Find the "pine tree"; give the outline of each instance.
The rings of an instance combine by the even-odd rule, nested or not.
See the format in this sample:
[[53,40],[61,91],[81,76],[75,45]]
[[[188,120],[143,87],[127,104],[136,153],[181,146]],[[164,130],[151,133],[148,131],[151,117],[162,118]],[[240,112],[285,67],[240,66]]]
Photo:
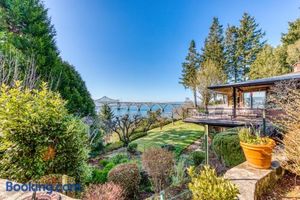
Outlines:
[[240,73],[240,69],[238,64],[237,47],[238,32],[238,28],[234,26],[228,26],[226,30],[225,37],[225,41],[224,43],[226,63],[225,64],[226,73],[228,82],[238,82],[238,77]]
[[114,116],[114,114],[111,108],[108,104],[103,104],[101,107],[99,114],[100,127],[106,134],[109,133],[110,133],[110,127],[112,123]]
[[225,66],[225,62],[224,43],[223,30],[222,25],[220,25],[218,18],[214,17],[213,20],[211,27],[210,25],[210,30],[208,36],[205,40],[204,48],[202,50],[201,62],[213,61],[221,70],[225,72],[226,71]]
[[239,81],[243,80],[244,81],[248,79],[250,69],[250,65],[253,63],[256,58],[257,54],[261,51],[266,41],[262,41],[263,38],[265,34],[259,27],[259,24],[257,24],[254,17],[251,17],[248,13],[244,13],[241,20],[240,21],[240,25],[238,31],[237,49],[238,59],[238,64],[241,68],[241,71],[237,80]]
[[282,65],[281,57],[282,47],[280,46],[276,48],[273,48],[273,47],[269,45],[265,45],[263,49],[258,53],[256,59],[252,64],[250,68],[249,78],[252,79],[256,79],[270,77],[284,74],[289,72],[290,69],[284,65]]
[[289,22],[289,24],[288,33],[282,35],[282,39],[281,40],[284,46],[293,44],[298,40],[300,39],[300,18],[297,19],[293,22]]
[[192,90],[194,97],[194,106],[197,107],[197,84],[198,86],[197,77],[197,72],[199,68],[199,54],[197,53],[195,41],[193,39],[190,44],[189,51],[187,56],[185,60],[186,60],[182,65],[182,74],[179,83],[183,85],[184,87]]

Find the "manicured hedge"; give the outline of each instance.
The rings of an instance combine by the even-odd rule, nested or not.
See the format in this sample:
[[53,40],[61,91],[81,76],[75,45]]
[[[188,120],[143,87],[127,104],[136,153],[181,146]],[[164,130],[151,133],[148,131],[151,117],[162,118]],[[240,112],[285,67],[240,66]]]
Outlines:
[[228,167],[232,167],[237,165],[245,161],[244,153],[243,152],[240,146],[238,134],[237,136],[237,129],[230,129],[228,130],[223,132],[216,135],[213,140],[212,147],[213,149],[220,158],[224,161],[226,166]]

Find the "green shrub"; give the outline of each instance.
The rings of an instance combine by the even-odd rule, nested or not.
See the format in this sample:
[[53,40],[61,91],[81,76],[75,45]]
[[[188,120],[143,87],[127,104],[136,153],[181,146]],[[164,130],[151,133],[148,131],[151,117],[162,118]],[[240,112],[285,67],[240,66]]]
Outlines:
[[36,180],[50,172],[56,174],[65,174],[70,176],[76,178],[76,181],[84,182],[87,175],[87,160],[88,156],[87,127],[82,121],[69,115],[64,103],[59,94],[48,90],[46,84],[42,84],[41,90],[31,90],[22,88],[20,82],[16,82],[14,87],[10,89],[4,85],[1,87],[0,104],[0,130],[2,141],[7,145],[3,152],[0,162],[0,177],[13,180],[20,182],[26,182],[30,180]]
[[172,185],[175,186],[180,186],[184,181],[186,176],[185,175],[185,161],[184,159],[180,159],[176,165],[175,166],[174,171],[174,175],[172,177]]
[[224,162],[227,167],[232,167],[237,165],[245,161],[245,159],[244,154],[240,145],[239,135],[238,137],[237,132],[237,131],[238,130],[234,129],[226,132],[220,133],[216,135],[212,143],[212,148],[216,153]]
[[209,168],[208,166],[204,166],[204,170],[201,170],[200,174],[195,172],[194,168],[192,167],[188,169],[188,172],[191,177],[191,181],[189,184],[189,188],[192,193],[193,197],[193,199],[210,200],[233,200],[237,199],[237,195],[239,194],[239,191],[237,187],[232,183],[228,180],[221,177],[217,177],[217,176],[214,169]]
[[241,128],[238,133],[240,141],[245,143],[252,144],[267,144],[272,142],[272,140],[266,137],[261,137],[259,132],[256,130],[251,130],[251,128]]
[[201,151],[196,151],[192,152],[190,156],[193,161],[193,164],[196,166],[200,166],[198,165],[202,164],[205,159],[205,153]]
[[128,156],[124,154],[118,154],[114,156],[109,159],[109,161],[115,164],[116,165],[123,163],[129,162],[128,161]]
[[89,183],[98,184],[102,184],[106,182],[107,182],[107,180],[108,174],[111,169],[115,167],[115,164],[112,162],[108,162],[110,163],[107,163],[105,167],[101,170],[96,168],[93,169],[92,174],[91,180],[89,180]]
[[105,152],[109,152],[115,150],[116,150],[123,147],[124,146],[123,142],[119,141],[119,142],[112,143],[105,146]]
[[99,165],[103,167],[104,167],[110,162],[108,160],[104,159],[103,159],[99,161]]
[[130,153],[136,153],[137,152],[137,148],[138,144],[136,143],[130,143],[127,148],[127,151]]
[[111,170],[108,176],[109,181],[121,186],[123,189],[126,196],[126,199],[136,199],[137,197],[139,185],[141,178],[139,170],[137,165],[135,164],[122,164],[115,167],[115,168]]

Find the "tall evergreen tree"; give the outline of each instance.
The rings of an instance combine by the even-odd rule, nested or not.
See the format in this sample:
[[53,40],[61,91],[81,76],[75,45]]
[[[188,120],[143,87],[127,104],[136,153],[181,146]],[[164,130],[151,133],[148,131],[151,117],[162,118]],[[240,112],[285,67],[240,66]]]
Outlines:
[[99,119],[101,128],[105,133],[109,133],[110,131],[110,126],[114,117],[114,114],[111,108],[108,104],[103,104],[101,107],[99,114]]
[[276,47],[278,48],[273,48],[273,47],[269,45],[265,45],[263,49],[258,53],[256,59],[251,65],[249,76],[250,79],[256,79],[270,77],[284,74],[289,72],[290,69],[284,65],[282,65],[281,57],[282,51],[282,47],[280,46]]
[[[86,87],[80,76],[72,66],[63,62],[59,56],[59,52],[56,45],[55,38],[55,30],[47,14],[47,10],[41,0],[0,0],[0,36],[5,36],[0,39],[5,41],[7,49],[1,46],[0,50],[2,54],[10,54],[7,56],[11,56],[11,47],[13,47],[21,54],[25,61],[32,58],[34,59],[37,70],[37,74],[40,78],[40,81],[44,81],[48,82],[50,89],[59,91],[65,100],[67,100],[67,106],[70,112],[80,116],[95,115],[94,104]],[[19,63],[21,69],[26,72],[27,62]]]
[[226,30],[225,37],[224,47],[225,49],[225,57],[226,61],[225,66],[227,78],[228,82],[238,82],[238,78],[240,73],[240,69],[238,63],[237,47],[238,33],[238,28],[234,26],[228,26]]
[[281,40],[284,46],[293,44],[298,40],[300,39],[300,18],[297,19],[293,22],[289,22],[289,24],[288,33],[282,35],[282,39]]
[[205,40],[204,48],[202,50],[201,62],[213,61],[222,71],[226,71],[225,68],[225,60],[224,45],[223,28],[221,24],[219,22],[218,18],[214,17],[213,20],[211,27],[210,25],[210,30],[208,36]]
[[248,79],[250,69],[250,65],[253,63],[256,58],[257,54],[261,51],[265,43],[266,42],[262,40],[265,34],[259,27],[259,23],[256,23],[255,18],[251,16],[247,13],[244,13],[241,20],[240,21],[240,25],[238,31],[237,49],[238,59],[238,64],[241,68],[241,71],[237,80],[240,81],[244,81]]
[[197,53],[195,41],[193,39],[190,43],[188,55],[187,56],[184,63],[182,65],[182,74],[179,83],[183,85],[184,87],[192,90],[194,97],[194,106],[197,107],[197,88],[198,84],[197,79],[197,70],[198,72],[200,62],[199,61],[199,54]]

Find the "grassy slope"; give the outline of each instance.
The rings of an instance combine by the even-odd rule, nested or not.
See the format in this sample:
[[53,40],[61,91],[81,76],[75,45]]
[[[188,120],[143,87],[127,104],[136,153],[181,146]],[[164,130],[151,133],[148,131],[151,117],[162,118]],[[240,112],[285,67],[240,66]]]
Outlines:
[[153,129],[148,132],[148,135],[142,138],[136,140],[133,142],[138,144],[138,150],[142,151],[143,152],[147,148],[156,146],[159,147],[164,144],[170,144],[175,146],[176,148],[176,154],[179,155],[183,149],[184,149],[202,136],[204,132],[204,128],[202,126],[194,124],[186,123],[185,123],[181,121],[176,121],[175,125],[171,124],[164,126],[162,130],[160,130],[160,128]]

